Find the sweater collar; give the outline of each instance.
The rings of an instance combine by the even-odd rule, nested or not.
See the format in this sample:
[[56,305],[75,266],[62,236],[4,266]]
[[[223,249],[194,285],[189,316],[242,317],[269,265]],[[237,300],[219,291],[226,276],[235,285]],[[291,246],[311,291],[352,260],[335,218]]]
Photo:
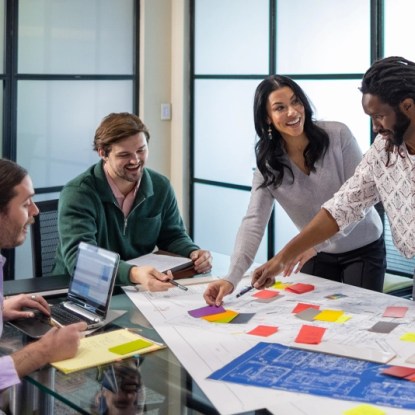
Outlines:
[[[101,198],[104,200],[113,202],[115,199],[109,184],[106,178],[104,170],[103,161],[101,160],[94,166],[94,175],[96,179],[96,183],[97,189],[101,195]],[[147,168],[144,168],[139,188],[138,188],[134,204],[135,205],[138,200],[142,200],[154,195],[153,185],[150,174]]]

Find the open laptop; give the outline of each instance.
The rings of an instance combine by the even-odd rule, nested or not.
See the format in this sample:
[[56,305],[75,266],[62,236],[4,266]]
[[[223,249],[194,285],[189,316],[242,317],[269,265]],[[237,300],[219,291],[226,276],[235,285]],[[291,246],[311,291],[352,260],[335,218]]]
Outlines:
[[78,248],[75,269],[70,281],[66,300],[50,306],[51,314],[50,318],[37,311],[34,318],[13,320],[8,323],[34,338],[39,338],[50,329],[50,325],[61,326],[67,325],[77,321],[86,321],[89,330],[98,328],[109,322],[108,316],[111,297],[113,292],[119,261],[119,255],[115,253],[96,246],[81,242]]

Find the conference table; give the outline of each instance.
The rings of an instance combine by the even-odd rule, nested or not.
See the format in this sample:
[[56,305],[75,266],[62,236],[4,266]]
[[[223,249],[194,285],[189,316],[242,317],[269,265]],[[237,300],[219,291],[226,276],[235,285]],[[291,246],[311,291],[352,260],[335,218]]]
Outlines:
[[[64,414],[68,413],[95,414],[101,413],[99,407],[98,402],[103,400],[102,394],[105,379],[103,374],[114,371],[121,364],[117,363],[96,368],[88,369],[66,375],[49,365],[25,377],[20,385],[11,390],[12,407],[15,414]],[[137,367],[137,373],[140,380],[138,394],[144,394],[145,398],[136,403],[136,411],[132,413],[172,414],[189,413],[216,414],[218,413],[200,389],[194,385],[177,359],[168,347],[145,355],[128,359],[127,367]],[[121,290],[117,290],[112,299],[111,304],[111,309],[127,311],[124,315],[97,332],[127,327],[154,341],[163,343],[162,339],[141,313]],[[6,324],[0,344],[0,353],[7,353],[20,348],[29,341],[16,329]],[[46,294],[44,288],[45,279],[49,276],[29,282],[32,287],[41,282],[41,291]],[[58,300],[60,295],[46,296],[51,304]],[[101,409],[102,413],[112,413],[103,411],[101,402]],[[114,413],[131,413],[124,411]],[[9,291],[11,284],[7,284]]]
[[[40,414],[80,414],[112,413],[110,405],[114,405],[116,392],[111,385],[111,379],[119,379],[123,371],[136,374],[134,397],[135,413],[168,414],[217,414],[221,413],[256,414],[315,414],[316,404],[320,415],[344,414],[347,409],[360,406],[362,401],[330,399],[296,391],[261,388],[249,385],[238,385],[206,379],[212,370],[221,368],[224,360],[230,360],[265,338],[248,336],[244,326],[232,330],[232,343],[228,343],[230,325],[210,326],[182,315],[177,318],[182,327],[174,327],[175,318],[160,320],[156,311],[164,307],[165,314],[181,312],[184,302],[188,300],[187,307],[203,306],[202,294],[204,285],[200,285],[198,289],[189,288],[190,295],[174,288],[165,295],[133,292],[127,288],[116,287],[110,307],[115,310],[124,310],[125,314],[101,330],[112,330],[122,327],[127,327],[152,340],[166,344],[167,348],[123,361],[66,375],[50,366],[45,367],[24,378],[22,383],[11,391],[14,414],[31,414],[33,407]],[[346,313],[352,319],[334,329],[343,336],[349,328],[357,342],[377,335],[360,329],[356,322],[367,325],[370,320],[382,319],[384,308],[389,305],[408,308],[408,314],[398,329],[402,331],[406,327],[415,329],[415,309],[412,301],[341,284],[304,274],[291,277],[292,282],[301,281],[315,284],[317,294],[309,293],[297,297],[285,291],[275,302],[255,302],[248,293],[237,301],[230,296],[228,304],[242,309],[249,307],[258,311],[254,319],[267,323],[263,316],[270,314],[279,326],[279,332],[274,334],[275,339],[284,339],[284,329],[291,335],[297,329],[298,321],[295,316],[286,314],[284,310],[297,302],[317,302],[318,293],[325,296],[320,305],[333,304],[352,304],[352,313]],[[50,303],[57,301],[64,294],[68,281],[67,277],[45,277],[21,281],[5,281],[5,295],[21,292],[40,292],[47,295]],[[6,325],[0,344],[0,353],[8,353],[29,341],[15,329]],[[195,280],[209,280],[226,274],[229,261],[229,256],[214,253],[214,267],[210,275],[194,276]],[[391,335],[385,334],[376,353],[381,356],[391,354],[390,342],[385,342]],[[386,406],[385,414],[406,414],[412,411]],[[214,349],[232,344],[228,357]],[[347,349],[354,350],[353,339],[347,339]],[[206,344],[206,350],[199,353],[196,344]],[[363,354],[360,358],[365,359],[366,347],[358,348]],[[403,360],[390,360],[404,366]],[[322,322],[323,325],[334,327],[333,323]],[[197,360],[203,352],[207,359]],[[273,336],[264,339],[273,344]],[[113,413],[130,413],[117,409]],[[272,314],[274,308],[282,315]],[[262,306],[267,312],[259,313]],[[373,309],[380,304],[382,309]],[[110,398],[108,390],[114,392]],[[211,332],[205,327],[213,327]],[[125,397],[123,404],[127,406]]]

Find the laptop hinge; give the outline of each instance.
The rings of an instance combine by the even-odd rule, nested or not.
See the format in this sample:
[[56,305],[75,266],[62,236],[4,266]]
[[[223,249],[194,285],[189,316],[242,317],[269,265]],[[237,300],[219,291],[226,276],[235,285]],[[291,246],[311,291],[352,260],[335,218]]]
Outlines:
[[64,302],[63,305],[68,309],[76,313],[81,315],[90,320],[97,322],[101,321],[101,320],[97,315],[92,313],[73,303],[69,302]]

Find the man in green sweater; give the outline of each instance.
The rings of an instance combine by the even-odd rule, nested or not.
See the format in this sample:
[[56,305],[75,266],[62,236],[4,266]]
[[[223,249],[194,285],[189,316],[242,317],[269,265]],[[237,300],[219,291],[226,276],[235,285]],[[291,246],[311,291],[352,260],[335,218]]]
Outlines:
[[197,273],[208,272],[211,268],[211,253],[196,246],[186,232],[173,190],[167,178],[145,167],[148,156],[148,143],[150,136],[147,128],[136,115],[128,113],[111,113],[103,119],[95,134],[94,147],[101,160],[68,183],[63,189],[60,195],[58,217],[60,240],[58,246],[54,274],[72,274],[75,263],[77,247],[81,240],[119,253],[121,257],[117,279],[118,284],[141,284],[144,290],[159,291],[170,289],[173,285],[168,282],[171,276],[161,273],[151,266],[133,266],[124,261],[152,252],[156,248],[191,258]]

